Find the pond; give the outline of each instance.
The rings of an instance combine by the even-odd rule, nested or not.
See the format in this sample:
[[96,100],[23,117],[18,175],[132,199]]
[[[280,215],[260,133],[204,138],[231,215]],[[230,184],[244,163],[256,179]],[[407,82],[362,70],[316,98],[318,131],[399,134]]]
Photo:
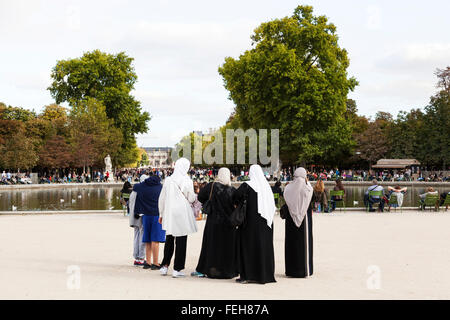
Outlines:
[[[120,194],[121,186],[117,185],[110,186],[106,185],[102,186],[97,186],[69,187],[62,185],[60,188],[46,188],[32,189],[0,190],[0,211],[12,211],[13,206],[19,211],[49,211],[53,210],[57,211],[62,210],[123,210],[120,200]],[[345,186],[346,192],[346,197],[345,201],[347,207],[363,207],[363,199],[364,193],[368,186],[364,185],[356,186]],[[419,195],[424,192],[426,185],[420,185],[408,186],[408,191],[404,198],[404,207],[413,207],[417,206]],[[440,186],[435,188],[440,193],[450,191],[450,184],[449,187]],[[326,185],[326,189],[329,190],[331,186]]]

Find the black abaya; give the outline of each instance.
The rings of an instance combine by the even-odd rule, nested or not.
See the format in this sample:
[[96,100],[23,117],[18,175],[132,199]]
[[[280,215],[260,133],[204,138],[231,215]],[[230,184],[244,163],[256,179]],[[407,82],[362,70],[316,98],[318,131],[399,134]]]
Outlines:
[[267,221],[257,212],[257,194],[247,183],[243,183],[236,192],[234,197],[236,205],[247,195],[247,207],[246,220],[243,226],[239,227],[238,231],[239,235],[239,252],[240,258],[239,271],[241,280],[264,284],[265,283],[276,282],[274,277],[275,267],[273,240],[273,223],[271,228],[267,225]]
[[[286,221],[285,226],[285,260],[286,276],[290,277],[303,278],[313,275],[313,256],[312,217],[312,207],[310,205],[302,223],[299,228],[295,225],[289,212],[285,216]],[[286,205],[283,209],[287,209]]]
[[[204,274],[211,278],[230,279],[238,275],[237,233],[237,229],[230,226],[228,217],[234,209],[233,200],[233,194],[236,190],[232,187],[215,182],[214,184],[213,191],[211,195],[211,212],[207,217],[203,235],[202,246],[200,255],[196,271]],[[198,200],[204,204],[209,199],[212,183],[210,183],[199,191]]]

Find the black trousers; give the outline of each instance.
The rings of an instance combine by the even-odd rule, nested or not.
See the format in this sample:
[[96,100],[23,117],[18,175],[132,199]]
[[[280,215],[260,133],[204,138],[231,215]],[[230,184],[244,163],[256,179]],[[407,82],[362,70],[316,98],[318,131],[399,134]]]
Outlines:
[[187,236],[175,237],[171,235],[167,235],[164,248],[164,256],[163,260],[161,264],[163,266],[169,266],[174,252],[174,246],[175,248],[175,253],[174,270],[179,271],[183,270],[185,267],[186,254],[187,244]]

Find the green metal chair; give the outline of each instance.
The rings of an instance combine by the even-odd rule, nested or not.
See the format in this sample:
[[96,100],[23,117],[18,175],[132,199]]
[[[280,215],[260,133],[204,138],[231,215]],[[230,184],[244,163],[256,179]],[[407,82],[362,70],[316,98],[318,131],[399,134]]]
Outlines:
[[279,193],[274,193],[273,196],[274,194],[274,198],[277,209],[280,209],[281,208],[280,203],[280,197]]
[[393,207],[394,205],[395,210],[397,210],[397,208],[400,208],[400,212],[402,212],[402,207],[399,206],[398,199],[397,195],[393,194],[392,193],[389,199],[388,206],[389,204],[389,212],[392,205]]
[[[329,208],[331,208],[331,205],[333,201],[336,203],[336,208],[338,208],[338,207],[342,209],[343,207],[344,211],[345,212],[346,212],[345,201],[344,196],[345,198],[345,191],[343,190],[330,190],[330,193]],[[333,195],[335,197],[342,197],[342,200],[332,200]]]
[[426,194],[425,198],[424,200],[420,199],[419,202],[420,210],[426,210],[427,205],[431,209],[433,206],[435,210],[435,211],[439,211],[439,196],[438,194],[434,195],[430,194]]
[[[381,202],[382,200],[383,202],[383,195],[384,197],[383,191],[379,190],[381,191],[369,191],[368,196],[369,196],[369,200],[374,197],[379,197]],[[369,201],[367,203],[366,210],[368,213],[370,208]]]
[[446,212],[448,209],[447,207],[449,206],[450,206],[450,194],[449,192],[446,196],[445,200],[444,201],[443,206],[445,206],[446,208]]

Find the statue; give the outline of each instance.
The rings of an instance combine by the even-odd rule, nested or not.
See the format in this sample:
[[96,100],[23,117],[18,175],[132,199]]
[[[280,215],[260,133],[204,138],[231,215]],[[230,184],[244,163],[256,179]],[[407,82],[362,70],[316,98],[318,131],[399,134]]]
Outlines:
[[109,154],[105,157],[104,162],[105,160],[105,175],[108,176],[107,182],[114,182],[114,180],[112,168],[112,163],[110,155]]

